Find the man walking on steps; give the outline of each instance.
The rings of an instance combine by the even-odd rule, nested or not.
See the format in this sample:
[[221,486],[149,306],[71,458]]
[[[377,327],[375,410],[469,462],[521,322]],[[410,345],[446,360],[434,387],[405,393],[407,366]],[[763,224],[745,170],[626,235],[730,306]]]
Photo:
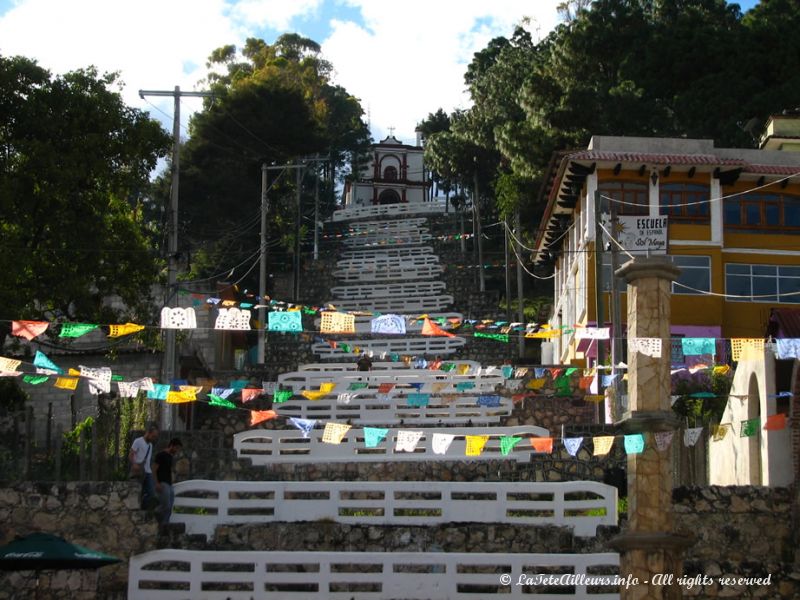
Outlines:
[[172,437],[166,449],[156,454],[154,462],[155,466],[155,489],[159,503],[155,512],[157,520],[161,526],[169,523],[174,503],[174,490],[172,484],[172,474],[173,458],[182,447],[182,443],[180,439]]
[[157,425],[151,424],[147,428],[144,434],[134,440],[129,455],[131,470],[131,479],[141,479],[141,509],[153,509],[158,502],[155,493],[155,488],[152,470],[153,450],[153,444],[158,438],[159,431]]

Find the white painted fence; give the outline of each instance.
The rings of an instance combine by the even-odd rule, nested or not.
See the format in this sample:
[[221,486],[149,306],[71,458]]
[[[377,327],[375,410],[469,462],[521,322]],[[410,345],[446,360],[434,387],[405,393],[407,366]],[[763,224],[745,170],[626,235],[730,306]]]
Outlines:
[[340,221],[357,220],[372,218],[391,217],[418,214],[430,214],[445,213],[446,202],[426,202],[422,203],[416,202],[412,203],[369,206],[353,206],[334,211],[330,220],[336,222]]
[[418,218],[409,218],[388,220],[370,221],[365,221],[353,223],[348,227],[349,233],[356,234],[360,234],[365,232],[370,233],[380,231],[398,231],[410,229],[416,229],[425,225],[428,219],[424,217]]
[[438,391],[447,393],[456,391],[455,385],[472,383],[475,387],[467,388],[470,392],[481,393],[492,393],[496,387],[505,381],[501,374],[479,375],[477,370],[472,370],[466,374],[460,374],[455,370],[447,372],[439,370],[399,368],[387,368],[368,372],[353,370],[306,370],[282,373],[278,375],[277,382],[281,387],[291,389],[296,393],[303,390],[318,389],[322,383],[332,382],[336,384],[331,394],[347,391],[352,383],[366,383],[369,389],[376,393],[380,385],[389,383],[408,387],[415,383],[425,384],[420,391],[425,392],[433,391],[433,384],[443,383],[452,386]]
[[341,258],[346,260],[357,259],[383,258],[423,256],[433,254],[433,248],[430,246],[413,246],[415,247],[385,248],[381,248],[354,250],[347,250],[340,253]]
[[370,270],[381,269],[410,268],[415,268],[431,266],[438,266],[440,261],[438,256],[431,254],[422,254],[411,256],[381,256],[358,258],[345,259],[337,262],[337,268],[347,272],[360,269]]
[[445,356],[456,351],[467,342],[463,337],[423,337],[419,338],[405,337],[396,339],[338,340],[338,344],[346,344],[350,346],[351,352],[345,352],[341,347],[333,348],[327,343],[316,343],[312,345],[312,352],[323,358],[334,358],[338,359],[353,358],[359,355],[355,352],[355,348],[360,348],[361,352],[371,352],[379,355],[385,352],[389,354],[397,353],[418,356],[426,354],[432,357],[438,355]]
[[[371,333],[371,322],[375,316],[355,315],[355,332],[359,334]],[[428,315],[431,320],[435,322],[442,318],[447,319],[456,319],[463,322],[463,314],[453,312],[445,313],[429,312]],[[412,320],[406,322],[406,333],[419,333],[424,325],[424,321],[416,319],[416,314]],[[315,319],[315,325],[318,330],[322,319]]]
[[432,234],[421,232],[401,232],[394,234],[388,233],[371,234],[342,238],[343,243],[348,246],[353,247],[392,246],[423,244],[432,240]]
[[338,269],[333,272],[333,276],[342,282],[375,282],[398,281],[429,280],[433,279],[441,275],[444,270],[442,266],[438,265],[425,265],[427,266],[409,267],[405,267],[397,266],[389,268],[385,268],[378,266],[374,268],[358,268]]
[[376,397],[373,392],[366,396],[363,391],[349,392],[347,402],[341,402],[336,398],[311,401],[304,398],[291,400],[275,406],[282,417],[293,417],[307,419],[347,422],[353,425],[370,426],[380,425],[395,426],[399,424],[420,426],[457,425],[487,425],[498,424],[502,418],[510,416],[513,408],[512,398],[498,396],[499,406],[487,406],[479,405],[479,395],[458,395],[450,401],[438,394],[428,394],[428,404],[424,406],[413,406],[409,404],[408,393],[417,393],[412,390],[400,392],[395,388],[387,397]]
[[[311,363],[303,364],[298,366],[298,371],[326,371],[330,372],[347,371],[357,372],[357,365],[354,361],[347,363]],[[392,370],[397,369],[403,370],[415,368],[409,363],[400,362],[372,362],[372,371]],[[468,374],[478,374],[481,370],[481,365],[478,361],[464,360],[454,360],[446,362],[456,364],[456,371],[463,365],[469,366],[469,370]]]
[[428,296],[400,298],[379,298],[355,300],[329,301],[342,311],[351,312],[359,310],[384,313],[411,314],[415,313],[420,314],[444,310],[454,302],[453,295],[438,295],[434,296]]
[[385,298],[392,298],[398,296],[432,296],[443,292],[447,286],[444,282],[436,281],[421,281],[419,282],[364,285],[335,286],[330,289],[331,294],[338,300],[351,300]]
[[213,537],[216,526],[281,522],[305,522],[323,520],[364,525],[404,525],[419,526],[449,523],[489,523],[570,526],[577,537],[594,537],[599,525],[617,526],[617,491],[615,487],[592,481],[560,482],[485,482],[395,481],[363,482],[317,481],[313,482],[188,480],[174,484],[175,502],[171,523],[185,523],[186,533]]
[[[618,600],[619,555],[615,553],[578,554],[508,554],[476,553],[334,552],[156,550],[131,557],[129,567],[128,600],[292,600],[471,600],[493,598],[512,600],[565,600],[569,599]],[[525,578],[552,575],[553,585],[525,586]],[[568,576],[563,584],[560,580],[561,575]],[[604,583],[606,588],[595,588]]]
[[[424,431],[414,452],[396,451],[397,429],[391,429],[384,440],[375,448],[366,448],[363,430],[354,428],[349,430],[339,445],[322,442],[323,429],[313,429],[307,439],[299,429],[277,430],[256,429],[237,433],[233,437],[233,445],[238,457],[250,459],[253,465],[263,466],[282,463],[367,462],[394,462],[515,460],[519,462],[528,462],[534,454],[529,438],[550,437],[549,430],[536,426],[482,428],[479,434],[491,436],[479,456],[466,456],[466,436],[476,435],[476,428],[409,428]],[[433,437],[435,433],[451,434],[456,436],[445,454],[437,454],[433,449]],[[501,454],[500,441],[502,436],[515,436],[523,438],[505,457]]]

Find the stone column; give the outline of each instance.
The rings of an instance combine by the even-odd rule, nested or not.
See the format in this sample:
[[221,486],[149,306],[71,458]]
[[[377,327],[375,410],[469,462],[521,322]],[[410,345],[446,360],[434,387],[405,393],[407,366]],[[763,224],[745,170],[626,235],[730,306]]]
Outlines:
[[652,432],[677,430],[679,422],[670,407],[670,308],[671,282],[677,278],[680,270],[663,257],[641,257],[626,263],[615,273],[627,280],[627,337],[632,338],[660,338],[662,342],[662,357],[654,358],[637,352],[628,354],[628,407],[619,424],[625,433],[644,433],[647,445],[643,453],[629,455],[627,461],[628,489],[628,525],[624,532],[612,541],[612,545],[621,552],[620,574],[623,579],[629,576],[638,580],[638,585],[620,589],[622,600],[676,600],[682,597],[681,589],[677,582],[682,573],[683,549],[689,545],[689,539],[673,532],[671,452],[658,452],[653,445]]

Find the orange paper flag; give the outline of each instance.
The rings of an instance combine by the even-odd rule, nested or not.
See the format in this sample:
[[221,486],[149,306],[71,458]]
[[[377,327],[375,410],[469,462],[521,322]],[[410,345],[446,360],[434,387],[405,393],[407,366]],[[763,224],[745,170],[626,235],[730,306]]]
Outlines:
[[29,341],[40,335],[46,331],[49,325],[49,322],[31,321],[24,320],[20,321],[12,321],[12,335],[25,338]]
[[548,454],[552,453],[553,445],[553,438],[550,437],[546,438],[531,438],[531,444],[535,452]]
[[427,336],[454,337],[456,336],[451,333],[445,331],[431,321],[427,318],[425,318],[421,334]]
[[273,419],[277,417],[277,413],[273,410],[265,410],[261,411],[250,411],[251,417],[250,424],[255,425],[261,422]]
[[781,430],[786,428],[786,415],[782,413],[777,414],[768,416],[764,426],[763,427],[764,430]]

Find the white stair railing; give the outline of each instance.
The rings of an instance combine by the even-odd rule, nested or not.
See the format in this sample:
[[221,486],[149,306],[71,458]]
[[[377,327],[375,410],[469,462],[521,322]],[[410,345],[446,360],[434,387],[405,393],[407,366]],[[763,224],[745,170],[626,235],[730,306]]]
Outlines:
[[445,310],[449,306],[455,301],[452,295],[434,295],[432,296],[408,297],[397,297],[375,298],[355,300],[332,300],[328,303],[336,306],[338,310],[351,312],[359,310],[384,313],[411,314],[419,314]]
[[356,235],[364,233],[372,233],[382,231],[398,231],[412,229],[417,229],[425,225],[428,219],[424,217],[414,218],[373,221],[368,221],[356,222],[349,225],[347,233]]
[[333,276],[342,282],[387,282],[398,281],[430,280],[440,276],[443,272],[443,267],[438,265],[425,265],[427,266],[409,267],[402,267],[398,266],[387,268],[378,266],[374,268],[358,268],[338,269],[333,272]]
[[[331,394],[349,391],[352,384],[366,384],[368,389],[376,392],[382,384],[390,384],[411,387],[419,382],[425,385],[418,391],[431,392],[435,391],[447,393],[458,391],[465,391],[481,393],[491,393],[496,387],[505,381],[501,374],[481,375],[475,369],[463,375],[455,369],[447,372],[439,370],[398,368],[377,369],[373,371],[341,370],[337,368],[330,371],[324,370],[304,370],[278,374],[277,381],[280,387],[290,389],[297,393],[303,390],[318,389],[324,383],[334,383],[335,387],[331,390]],[[438,390],[434,388],[435,384],[447,384],[447,387]],[[462,389],[458,390],[459,383]]]
[[[461,337],[446,338],[440,337],[426,337],[416,338],[407,337],[398,339],[341,340],[335,349],[327,343],[316,343],[312,345],[312,352],[323,358],[348,359],[357,357],[356,348],[360,349],[360,351],[379,355],[383,353],[392,354],[408,354],[414,356],[426,355],[433,357],[438,355],[445,356],[455,352],[465,344],[466,340]],[[346,352],[341,345],[348,345],[350,351]]]
[[592,481],[558,482],[428,482],[382,481],[378,482],[330,481],[298,482],[274,481],[224,481],[190,480],[174,484],[175,502],[171,522],[185,524],[186,533],[213,536],[217,526],[280,522],[306,522],[323,520],[364,525],[436,525],[454,522],[570,526],[577,537],[593,537],[600,525],[617,526],[617,488]]
[[157,550],[130,557],[128,576],[128,600],[182,600],[188,598],[210,600],[367,600],[469,600],[492,598],[508,600],[534,599],[543,600],[566,599],[619,600],[619,555],[614,553],[582,554],[533,554],[368,552],[240,551]]
[[425,394],[427,403],[423,406],[414,406],[413,395],[417,392],[397,393],[383,397],[358,392],[349,393],[346,403],[336,399],[310,401],[306,399],[295,399],[280,404],[278,409],[282,417],[339,421],[361,426],[380,425],[393,426],[398,424],[428,426],[456,424],[463,425],[481,425],[498,424],[502,418],[510,416],[513,406],[511,398],[496,396],[455,395],[451,401],[437,394]]
[[345,250],[340,253],[341,258],[345,260],[352,260],[378,258],[379,259],[401,257],[400,258],[433,255],[433,248],[430,246],[414,246],[410,247],[390,248],[381,248],[354,250]]
[[[357,372],[357,365],[354,361],[347,363],[312,363],[302,364],[298,366],[298,371],[325,371],[329,372],[348,371]],[[401,361],[396,362],[372,362],[372,371],[395,370],[393,369],[405,370],[414,368],[411,363],[407,364]],[[447,362],[456,365],[455,371],[464,366],[468,367],[468,373],[475,374],[481,372],[481,365],[478,361],[464,360],[453,360]]]
[[443,202],[426,202],[422,203],[416,202],[415,203],[397,204],[370,206],[355,206],[337,210],[332,214],[331,221],[335,222],[353,220],[357,220],[380,217],[393,216],[400,216],[416,214],[436,214],[445,212],[446,204]]

